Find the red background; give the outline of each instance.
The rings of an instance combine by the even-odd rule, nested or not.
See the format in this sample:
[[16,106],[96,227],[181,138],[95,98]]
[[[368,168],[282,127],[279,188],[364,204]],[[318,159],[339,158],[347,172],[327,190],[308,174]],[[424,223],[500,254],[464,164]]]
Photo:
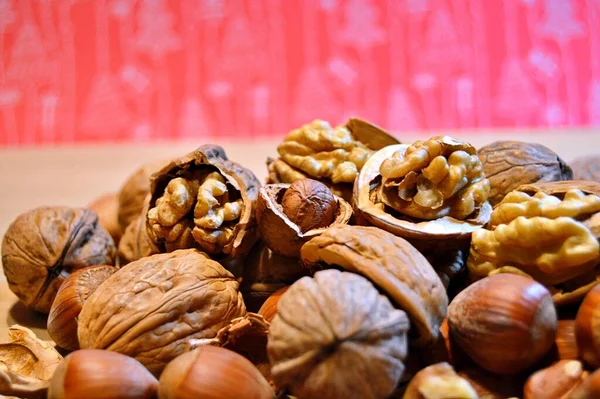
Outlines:
[[0,145],[21,145],[100,141],[191,138],[206,135],[256,136],[277,135],[318,117],[336,123],[356,114],[394,131],[420,129],[598,125],[600,121],[600,1],[594,0],[248,0],[0,0]]

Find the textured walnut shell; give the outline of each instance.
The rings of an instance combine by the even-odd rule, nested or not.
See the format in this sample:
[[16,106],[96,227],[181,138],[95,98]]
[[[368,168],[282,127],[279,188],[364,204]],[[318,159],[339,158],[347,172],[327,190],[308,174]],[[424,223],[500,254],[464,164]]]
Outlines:
[[87,299],[97,288],[101,284],[110,276],[118,270],[116,267],[104,265],[97,265],[77,270],[66,279],[59,289],[48,316],[47,325],[47,329],[50,336],[58,346],[67,350],[72,351],[79,349],[79,345],[77,335],[77,319],[84,303]]
[[97,213],[98,216],[99,224],[106,229],[113,239],[117,246],[122,235],[123,231],[118,221],[118,207],[119,209],[118,196],[116,193],[110,193],[99,197],[92,202],[87,207]]
[[[277,254],[290,257],[299,257],[301,246],[306,242],[324,232],[330,226],[309,230],[304,232],[285,215],[281,203],[283,195],[290,186],[290,184],[271,184],[260,188],[256,215],[259,231],[262,239],[271,250]],[[352,216],[352,208],[350,204],[340,197],[334,196],[337,201],[337,206],[331,226],[348,224]]]
[[366,163],[359,174],[354,184],[353,201],[354,213],[358,224],[365,225],[372,225],[408,240],[419,249],[444,248],[460,248],[467,245],[472,232],[484,226],[489,220],[492,209],[491,205],[487,202],[478,210],[472,219],[462,220],[446,217],[428,221],[421,221],[404,216],[380,204],[374,202],[374,197],[381,182],[381,176],[379,170],[382,163],[398,151],[407,149],[408,145],[399,144],[386,147],[374,154]]
[[[223,247],[220,258],[226,258],[223,263],[243,257],[248,253],[258,238],[258,234],[254,217],[257,197],[260,186],[259,182],[251,171],[234,162],[229,160],[223,148],[217,145],[203,145],[194,151],[182,157],[172,161],[151,176],[150,194],[151,194],[149,209],[155,207],[157,199],[162,195],[168,183],[173,179],[185,171],[192,171],[207,168],[213,168],[236,190],[240,193],[243,205],[239,219],[235,225],[232,239]],[[153,242],[161,252],[167,251],[164,239],[159,238]],[[150,222],[147,217],[146,226],[149,237],[152,238]]]
[[144,206],[144,201],[150,190],[150,179],[151,175],[162,167],[167,161],[155,161],[144,164],[127,178],[123,184],[118,194],[118,221],[123,232],[134,219],[138,217]]
[[241,289],[248,311],[258,311],[269,296],[278,290],[293,283],[302,277],[309,275],[310,271],[301,263],[298,257],[294,258],[287,257],[275,254],[261,242],[258,242],[244,261]]
[[301,251],[302,262],[311,270],[319,270],[324,267],[336,267],[366,276],[381,290],[386,293],[397,306],[407,312],[419,337],[418,343],[434,341],[439,337],[439,328],[446,314],[448,299],[442,282],[425,257],[406,240],[374,227],[348,226],[341,225],[330,228],[304,245]]
[[85,208],[53,207],[41,207],[22,214],[9,226],[2,243],[2,259],[3,269],[10,288],[25,305],[39,312],[48,313],[60,285],[71,272],[90,265],[105,264],[111,265],[115,263],[116,249],[113,241],[108,233],[98,222],[98,218],[95,212]]
[[119,261],[119,265],[123,266],[131,262],[151,255],[160,253],[159,249],[149,237],[147,233],[145,221],[146,221],[145,216],[148,209],[150,196],[149,198],[149,194],[146,198],[144,207],[141,212],[127,227],[124,232],[118,247]]
[[314,278],[305,277],[294,283],[280,300],[278,312],[271,324],[267,348],[272,367],[271,371],[277,386],[288,389],[299,399],[317,398],[326,399],[344,398],[385,399],[392,393],[405,368],[403,362],[407,355],[407,333],[409,322],[405,312],[393,308],[389,300],[384,296],[366,279],[355,274],[333,270],[326,270],[315,273]]
[[233,275],[219,264],[196,250],[190,249],[155,255],[132,262],[107,279],[86,301],[80,314],[78,334],[81,349],[105,349],[118,352],[135,358],[143,364],[156,376],[169,361],[189,349],[189,341],[193,339],[213,338],[219,330],[233,319],[244,315],[247,311]]
[[600,155],[591,155],[577,158],[569,163],[569,164],[573,171],[573,179],[578,180],[588,180],[598,182],[600,183]]
[[523,184],[528,184],[540,181],[556,181],[572,179],[573,173],[571,169],[558,155],[548,148],[540,144],[515,141],[498,141],[479,148],[478,154],[482,162],[483,170],[491,185],[491,193],[488,201],[493,205],[500,202],[506,194]]

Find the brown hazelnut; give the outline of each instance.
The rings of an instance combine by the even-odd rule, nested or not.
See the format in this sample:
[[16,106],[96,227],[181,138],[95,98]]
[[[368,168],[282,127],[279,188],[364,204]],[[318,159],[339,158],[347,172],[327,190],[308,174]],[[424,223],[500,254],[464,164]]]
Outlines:
[[494,374],[480,368],[467,368],[458,372],[458,375],[467,380],[476,391],[481,399],[497,399],[518,398],[522,395],[525,378],[521,375],[502,375]]
[[118,210],[119,206],[118,195],[117,193],[111,193],[109,194],[103,195],[97,198],[88,205],[88,208],[94,211],[98,216],[98,221],[100,225],[106,229],[113,239],[117,246],[124,231],[121,227],[118,220]]
[[282,201],[282,205],[283,211],[288,218],[300,228],[301,232],[305,232],[313,229],[329,226],[333,221],[337,204],[336,200],[331,191],[327,186],[318,181],[310,179],[303,179],[293,182],[285,192]]
[[[298,183],[293,183],[298,189],[293,189],[290,193],[291,185],[287,184],[272,184],[264,186],[259,190],[256,213],[259,234],[267,247],[276,254],[298,259],[302,245],[331,226],[348,224],[353,214],[351,205],[340,197],[332,195],[328,189],[320,183],[309,179],[303,179]],[[313,195],[310,187],[318,187]],[[329,194],[333,196],[332,204]],[[328,191],[329,195],[323,193]]]
[[409,384],[404,394],[403,399],[452,399],[456,398],[467,399],[478,399],[479,397],[476,391],[467,380],[456,374],[453,368],[447,363],[438,363],[423,369],[415,375]]
[[109,351],[88,349],[76,351],[67,355],[52,377],[48,392],[48,399],[68,399],[75,398],[98,399],[103,398],[126,399],[151,399],[156,397],[158,383],[154,376],[136,360],[121,354]]
[[559,360],[575,360],[579,359],[578,349],[575,330],[576,326],[575,320],[559,320],[558,322],[557,333],[555,341],[556,353],[556,358]]
[[50,310],[47,323],[47,327],[49,335],[56,343],[60,347],[71,351],[79,349],[79,344],[77,336],[77,319],[84,303],[91,294],[95,291],[97,287],[118,270],[115,266],[100,265],[98,266],[93,266],[78,270],[69,276],[60,287]]
[[277,313],[277,309],[278,303],[281,297],[289,288],[289,286],[285,286],[272,294],[268,298],[263,304],[259,310],[258,313],[263,316],[266,321],[271,322]]
[[427,365],[444,362],[449,364],[454,367],[462,367],[471,361],[468,357],[450,336],[448,321],[445,317],[439,328],[439,339],[431,346],[424,347],[418,353],[423,362]]
[[600,285],[597,285],[587,293],[581,305],[577,314],[575,327],[577,343],[579,350],[579,354],[585,363],[595,368],[600,367],[600,327],[599,323],[600,319]]
[[524,388],[524,399],[557,398],[566,398],[569,393],[577,386],[578,386],[587,375],[580,361],[574,360],[561,360],[551,366],[538,371],[531,375],[527,381]]
[[203,346],[190,352],[185,353],[172,360],[166,367],[160,377],[158,396],[161,399],[211,398],[216,399],[245,398],[269,399],[274,397],[273,390],[257,368],[248,360],[242,356],[230,350],[216,346]]
[[541,359],[552,347],[556,336],[557,324],[557,316],[550,292],[540,283],[519,275],[507,274],[497,274],[478,281],[459,293],[450,304],[448,310],[448,320],[451,336],[464,351],[480,366],[490,371],[501,374],[513,374],[525,370]]

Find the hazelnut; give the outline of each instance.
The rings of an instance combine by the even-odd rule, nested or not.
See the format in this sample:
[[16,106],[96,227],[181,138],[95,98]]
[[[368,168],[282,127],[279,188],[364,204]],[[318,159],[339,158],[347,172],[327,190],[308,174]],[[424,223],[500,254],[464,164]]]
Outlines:
[[146,398],[151,399],[156,397],[158,383],[152,374],[134,359],[118,353],[109,351],[88,349],[76,351],[68,355],[57,369],[50,381],[48,393],[48,399],[73,399],[77,398],[96,399],[104,398],[123,399],[141,399]]
[[600,317],[600,285],[597,285],[587,293],[577,313],[575,330],[577,343],[579,350],[579,354],[583,361],[595,368],[600,367],[600,329],[599,325]]
[[281,297],[289,288],[289,286],[285,286],[272,294],[268,298],[263,304],[259,310],[258,313],[263,316],[266,321],[271,322],[277,313],[278,303]]
[[568,399],[596,399],[600,397],[600,370],[596,370],[584,379],[582,383],[576,387],[568,397]]
[[579,359],[578,349],[575,330],[576,326],[575,320],[559,320],[558,323],[557,333],[555,341],[556,353],[558,360],[575,360]]
[[478,399],[479,397],[476,391],[467,380],[456,374],[453,368],[447,363],[438,363],[423,369],[415,375],[409,384],[404,394],[403,399],[452,399],[456,398],[469,399]]
[[277,255],[298,259],[302,245],[314,237],[319,235],[330,226],[348,224],[352,216],[352,206],[340,197],[334,196],[328,188],[321,183],[308,179],[303,179],[291,184],[272,184],[264,186],[259,190],[256,217],[259,233],[266,246]]
[[439,328],[439,339],[431,346],[426,346],[418,353],[423,362],[428,365],[445,362],[454,367],[462,367],[470,362],[469,358],[453,340],[450,336],[448,322],[447,318],[444,318]]
[[529,377],[524,388],[524,399],[557,398],[565,398],[576,387],[580,384],[587,375],[581,363],[575,360],[561,360],[551,366],[538,371]]
[[556,336],[557,324],[557,317],[550,292],[540,283],[519,275],[507,274],[498,274],[483,279],[473,284],[458,294],[450,304],[448,310],[448,321],[450,329],[450,335],[465,352],[480,366],[495,373],[504,374],[512,374],[525,370],[541,359],[552,347]]
[[77,318],[86,299],[95,291],[97,287],[118,270],[116,267],[103,265],[93,266],[78,270],[69,276],[60,287],[50,310],[47,323],[47,327],[49,335],[56,343],[60,347],[72,351],[80,348],[77,336]]
[[215,346],[203,346],[190,352],[185,353],[172,360],[166,367],[160,377],[158,395],[159,399],[211,398],[215,399],[248,398],[265,399],[274,397],[273,391],[269,384],[254,365],[244,357],[230,350]]
[[303,233],[313,229],[329,226],[333,221],[337,204],[336,200],[331,191],[327,186],[318,181],[310,179],[301,179],[292,183],[285,193],[282,200],[282,206],[284,214],[294,223],[298,226]]
[[497,399],[516,398],[521,397],[525,380],[523,376],[519,375],[497,375],[480,368],[469,368],[459,371],[458,375],[468,381],[477,392],[480,398],[485,399]]

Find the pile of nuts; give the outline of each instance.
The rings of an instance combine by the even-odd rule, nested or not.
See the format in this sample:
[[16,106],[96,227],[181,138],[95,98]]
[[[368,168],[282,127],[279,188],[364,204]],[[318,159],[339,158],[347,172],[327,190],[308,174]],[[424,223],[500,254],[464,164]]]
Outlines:
[[0,345],[0,396],[31,398],[146,398],[451,399],[492,398],[556,399],[600,398],[600,180],[596,182],[600,156],[574,160],[572,169],[551,150],[538,144],[500,141],[476,150],[471,144],[444,135],[404,145],[377,126],[356,118],[336,127],[318,119],[289,133],[278,148],[278,158],[267,160],[268,180],[263,186],[251,171],[228,158],[223,148],[207,144],[179,158],[144,165],[126,180],[118,194],[103,196],[85,208],[43,207],[25,212],[12,223],[2,241],[2,265],[10,288],[28,308],[48,315],[47,328],[52,341],[41,341],[26,327],[12,326],[8,343]]

